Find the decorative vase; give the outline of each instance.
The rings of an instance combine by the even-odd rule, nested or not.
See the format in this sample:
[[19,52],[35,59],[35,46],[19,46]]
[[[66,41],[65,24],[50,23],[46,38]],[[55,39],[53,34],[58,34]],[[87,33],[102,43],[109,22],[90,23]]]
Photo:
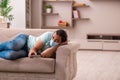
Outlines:
[[7,22],[7,28],[10,28],[10,22]]
[[2,16],[0,16],[0,27],[5,28],[10,28],[10,24],[11,26],[10,22],[8,22],[7,18]]
[[46,13],[52,13],[52,8],[47,8],[46,11]]

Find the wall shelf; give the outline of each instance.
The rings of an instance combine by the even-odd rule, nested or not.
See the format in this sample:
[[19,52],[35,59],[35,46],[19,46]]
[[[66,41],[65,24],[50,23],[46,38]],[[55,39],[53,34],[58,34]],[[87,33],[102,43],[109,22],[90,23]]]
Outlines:
[[59,15],[59,13],[41,13],[44,15]]
[[44,26],[41,28],[45,29],[49,29],[47,28],[52,29],[62,29],[73,28],[70,26],[64,27],[54,26],[50,27],[52,26]]
[[[73,25],[72,20],[72,5],[74,1],[63,0],[59,1],[61,0],[45,0],[41,1],[43,2],[42,8],[43,6],[42,13],[43,11],[42,16],[43,14],[42,18],[42,22],[43,20],[42,25],[43,25],[42,28],[47,29],[63,29],[72,28],[72,23]],[[52,13],[45,13],[44,6],[45,5],[51,5],[52,7]],[[59,20],[62,20],[63,22],[66,21],[69,25],[70,26],[60,27],[57,25]],[[62,11],[65,10],[64,12]],[[55,16],[58,15],[60,16]]]
[[80,20],[90,20],[90,18],[73,18],[73,21]]
[[54,2],[55,3],[60,2],[58,3],[63,2],[65,3],[66,2],[68,3],[69,2],[73,3],[74,1],[51,1],[45,0],[42,2]]
[[[44,9],[42,14],[43,16],[42,15],[43,19],[42,17],[43,21],[43,25],[45,25],[41,28],[43,28],[57,29],[58,27],[58,29],[61,28],[59,29],[64,28],[62,29],[72,28],[72,27],[74,23],[74,21],[85,20],[91,20],[88,18],[83,18],[79,17],[77,19],[74,15],[75,18],[73,18],[73,10],[75,9],[76,10],[78,8],[85,8],[90,7],[90,6],[84,3],[76,3],[72,0],[71,1],[65,0],[60,0],[62,1],[58,0],[60,1],[56,0],[57,1],[53,0],[54,1],[50,0],[52,1],[48,0],[43,0],[43,6],[46,5],[50,4],[51,6],[52,4],[53,10],[52,12],[54,13],[44,13]],[[61,18],[68,22],[69,26],[65,27],[53,26],[52,27],[49,25],[57,24],[55,23],[59,20],[61,20]],[[58,16],[54,18],[48,15],[61,15],[59,16]],[[62,9],[66,9],[65,12],[62,12]],[[79,15],[80,14],[78,11],[78,17]],[[65,15],[66,14],[67,14],[69,15]],[[49,17],[44,17],[47,16]],[[59,9],[60,7],[60,11]],[[68,13],[69,11],[69,14]],[[54,19],[51,19],[52,18]]]
[[90,20],[90,18],[82,18],[81,13],[80,15],[80,10],[77,8],[85,8],[90,7],[90,6],[84,3],[73,3],[72,8],[73,15],[72,20],[74,24],[75,21],[86,20]]
[[73,6],[73,8],[81,8],[84,7],[82,8],[87,7],[91,7],[89,5],[85,5],[83,6]]

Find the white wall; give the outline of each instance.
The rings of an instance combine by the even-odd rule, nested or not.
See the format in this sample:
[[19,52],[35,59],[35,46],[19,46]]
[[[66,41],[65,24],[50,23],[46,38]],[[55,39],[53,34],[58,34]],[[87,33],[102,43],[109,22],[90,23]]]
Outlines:
[[89,5],[90,5],[90,7],[82,8],[77,8],[79,9],[81,13],[81,17],[89,17],[90,19],[91,20],[86,20],[76,21],[73,29],[70,29],[71,36],[69,36],[73,39],[75,39],[79,41],[80,43],[80,39],[84,39],[86,38],[86,34],[89,33],[100,33],[101,35],[101,33],[105,34],[103,33],[107,34],[105,33],[110,34],[120,34],[120,1],[111,0],[113,1],[105,0],[106,1],[102,0],[95,1],[89,0],[91,1],[87,0],[76,0],[79,4],[79,2],[83,2]]
[[25,0],[11,0],[11,1],[10,5],[13,6],[13,9],[11,13],[12,14],[14,15],[14,21],[13,19],[12,24],[10,28],[25,28],[26,27],[25,16]]
[[42,14],[42,0],[31,0],[31,28],[41,28],[42,18],[41,20],[42,16],[41,18]]
[[[86,20],[76,21],[74,24],[74,28],[70,29],[69,30],[71,34],[70,37],[73,39],[78,39],[76,40],[84,39],[86,38],[86,34],[89,33],[110,33],[115,34],[113,33],[118,34],[116,33],[120,34],[120,14],[119,16],[120,12],[120,1],[110,0],[111,1],[104,0],[106,1],[102,0],[100,1],[84,0],[74,0],[79,3],[79,2],[83,2],[89,5],[90,5],[90,7],[84,8],[77,8],[80,10],[81,16],[82,17],[89,17],[90,19],[91,20]],[[12,25],[12,28],[25,28],[25,0],[12,0],[12,3],[11,3],[14,7],[14,8],[12,12],[13,13],[15,18]],[[35,18],[38,16],[40,17],[41,16],[37,15],[33,17],[34,21],[32,24],[35,28],[40,26],[40,24],[37,24],[41,22],[41,19],[37,18],[39,19]],[[38,10],[41,11],[41,10],[38,9],[43,5],[36,3],[40,6],[39,7],[35,8],[37,7],[32,8],[35,13],[35,10],[37,10],[36,13]],[[64,8],[63,11],[64,13]],[[38,14],[39,13],[41,12],[38,12]],[[36,25],[35,23],[36,21]]]

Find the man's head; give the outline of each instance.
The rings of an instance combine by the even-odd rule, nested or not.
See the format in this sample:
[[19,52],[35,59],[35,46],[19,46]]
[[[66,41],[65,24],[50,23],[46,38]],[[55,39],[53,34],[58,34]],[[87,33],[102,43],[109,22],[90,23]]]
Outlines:
[[61,29],[60,29],[56,31],[55,31],[51,39],[52,41],[57,43],[60,44],[67,41],[67,35],[66,31],[65,31]]

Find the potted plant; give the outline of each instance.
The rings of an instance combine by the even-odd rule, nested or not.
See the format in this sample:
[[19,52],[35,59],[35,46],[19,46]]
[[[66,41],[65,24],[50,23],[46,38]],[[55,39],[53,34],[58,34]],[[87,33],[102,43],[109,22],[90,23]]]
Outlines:
[[14,18],[12,14],[8,14],[12,11],[13,7],[9,5],[10,0],[1,0],[0,3],[0,16],[3,16],[3,22],[6,23],[8,28],[10,27],[10,23]]
[[52,5],[45,5],[44,8],[45,8],[45,12],[48,13],[52,13]]

